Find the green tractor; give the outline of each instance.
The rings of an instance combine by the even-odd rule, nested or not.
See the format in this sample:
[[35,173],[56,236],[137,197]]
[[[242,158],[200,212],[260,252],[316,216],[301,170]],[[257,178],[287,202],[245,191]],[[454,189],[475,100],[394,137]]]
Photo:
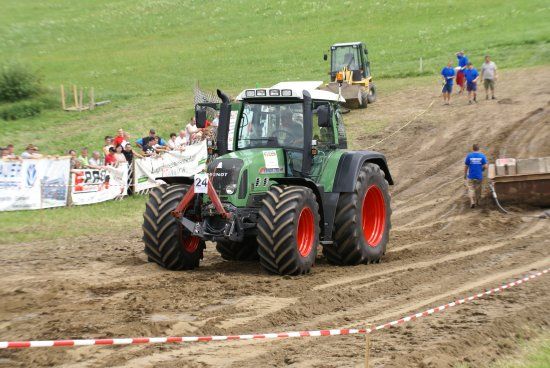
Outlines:
[[259,259],[262,268],[271,273],[285,275],[298,275],[308,273],[315,262],[319,246],[329,263],[337,265],[353,265],[379,262],[385,252],[391,226],[391,213],[389,187],[393,182],[384,154],[371,151],[349,151],[340,106],[343,98],[331,92],[315,89],[314,82],[284,82],[269,88],[247,89],[238,96],[236,103],[231,103],[226,95],[218,90],[221,104],[199,104],[194,108],[198,127],[205,127],[207,109],[219,110],[219,125],[215,142],[209,142],[209,158],[206,172],[190,177],[160,177],[166,184],[152,190],[144,213],[143,238],[148,259],[169,270],[190,270],[199,266],[207,241],[213,241],[223,259],[243,261]]

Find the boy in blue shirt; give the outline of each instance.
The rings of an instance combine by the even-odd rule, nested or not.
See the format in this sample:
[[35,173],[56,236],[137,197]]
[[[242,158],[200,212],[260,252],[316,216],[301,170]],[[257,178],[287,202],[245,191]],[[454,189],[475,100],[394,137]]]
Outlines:
[[442,91],[444,102],[445,105],[449,105],[452,91],[453,83],[453,79],[455,75],[455,71],[452,66],[452,63],[449,59],[447,66],[442,69],[441,74],[444,80],[444,83]]
[[456,78],[457,85],[461,86],[460,87],[459,93],[463,93],[465,85],[464,71],[466,68],[469,61],[467,57],[464,52],[465,51],[460,51],[456,53],[458,63],[458,67],[460,68],[457,73]]
[[477,82],[479,78],[479,74],[477,70],[473,66],[471,62],[468,62],[466,71],[464,69],[464,74],[466,81],[468,94],[469,104],[472,104],[472,100],[471,97],[473,93],[473,101],[477,103]]
[[465,159],[464,176],[468,190],[468,194],[470,201],[470,207],[473,208],[477,206],[481,197],[481,193],[483,176],[483,172],[487,167],[487,159],[485,155],[479,151],[479,144],[473,144],[473,151],[468,154]]

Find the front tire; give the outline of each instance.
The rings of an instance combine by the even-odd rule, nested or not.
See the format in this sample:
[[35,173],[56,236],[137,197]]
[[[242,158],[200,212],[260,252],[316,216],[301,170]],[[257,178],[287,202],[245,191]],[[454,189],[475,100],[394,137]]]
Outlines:
[[338,265],[355,265],[363,263],[377,263],[385,253],[391,227],[391,214],[389,190],[389,186],[384,177],[384,173],[377,164],[367,163],[359,172],[353,193],[342,193],[339,199],[336,212],[334,227],[334,245],[323,247],[323,252],[329,262]]
[[267,194],[259,213],[258,230],[257,240],[259,245],[258,251],[261,266],[268,272],[283,275],[298,275],[308,273],[313,265],[317,254],[317,246],[319,242],[320,225],[319,207],[315,195],[311,189],[298,186],[273,186]]
[[369,92],[367,96],[368,103],[371,104],[375,102],[376,100],[376,85],[373,83],[372,82],[369,86]]
[[145,252],[150,260],[169,270],[190,270],[198,267],[205,247],[204,241],[197,237],[192,236],[182,225],[178,223],[171,213],[177,206],[189,188],[186,184],[177,184],[173,185],[164,185],[151,190],[144,214],[143,231],[143,240],[145,244]]

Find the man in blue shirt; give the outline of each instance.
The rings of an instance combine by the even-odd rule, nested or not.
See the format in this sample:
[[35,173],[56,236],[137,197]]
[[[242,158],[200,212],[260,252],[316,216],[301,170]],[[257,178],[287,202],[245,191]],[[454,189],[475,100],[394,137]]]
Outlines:
[[473,66],[471,62],[468,62],[466,71],[464,69],[464,74],[466,81],[468,94],[469,104],[472,104],[472,100],[471,97],[473,93],[473,101],[477,103],[477,82],[479,78],[479,74],[477,70]]
[[455,71],[452,66],[452,63],[449,59],[447,66],[442,69],[441,74],[443,78],[444,82],[443,88],[442,91],[444,102],[445,105],[449,105],[452,91],[453,84],[453,80],[455,75]]
[[487,159],[485,155],[479,151],[479,144],[473,144],[473,151],[468,154],[465,159],[464,176],[468,190],[468,194],[470,201],[470,207],[473,208],[477,206],[481,197],[481,193],[483,176],[483,172],[487,167]]
[[465,85],[464,71],[466,68],[469,61],[467,57],[464,52],[465,51],[460,51],[456,53],[458,64],[459,69],[456,76],[457,83],[460,87],[459,93],[463,93]]

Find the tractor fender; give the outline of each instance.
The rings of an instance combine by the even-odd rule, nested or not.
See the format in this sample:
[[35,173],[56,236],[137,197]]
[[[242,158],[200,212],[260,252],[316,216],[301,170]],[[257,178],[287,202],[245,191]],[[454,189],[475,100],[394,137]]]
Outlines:
[[190,176],[177,176],[175,177],[156,177],[155,180],[161,180],[170,185],[175,184],[183,184],[192,185],[194,181],[194,178]]
[[340,158],[334,181],[333,192],[353,192],[359,171],[365,163],[369,162],[377,164],[385,174],[385,178],[391,186],[394,184],[384,155],[378,152],[372,151],[351,151],[343,154]]

